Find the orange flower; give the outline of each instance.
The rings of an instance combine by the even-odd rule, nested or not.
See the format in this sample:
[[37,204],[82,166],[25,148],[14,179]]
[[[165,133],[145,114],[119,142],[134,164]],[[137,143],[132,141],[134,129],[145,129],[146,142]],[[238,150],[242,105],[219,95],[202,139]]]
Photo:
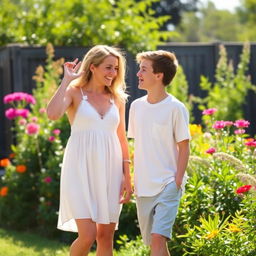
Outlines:
[[26,172],[27,168],[25,165],[17,165],[16,167],[16,171],[19,173],[23,173]]
[[9,156],[10,159],[13,159],[15,157],[15,153],[11,153]]
[[0,196],[2,197],[7,196],[8,192],[8,188],[9,187],[5,186],[1,188],[0,191]]
[[3,158],[5,159],[1,159],[0,162],[0,166],[3,167],[7,167],[10,163],[9,159],[7,158]]

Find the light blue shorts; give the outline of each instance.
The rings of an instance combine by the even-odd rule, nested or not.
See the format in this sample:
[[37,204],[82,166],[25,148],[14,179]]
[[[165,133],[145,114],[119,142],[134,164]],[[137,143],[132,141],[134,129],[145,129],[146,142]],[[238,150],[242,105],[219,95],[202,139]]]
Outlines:
[[172,230],[173,225],[177,214],[181,196],[182,194],[182,190],[177,188],[175,181],[167,184],[163,191],[155,196],[151,197],[137,197],[136,202],[138,219],[141,233],[143,240],[146,245],[150,245],[151,241],[151,233],[159,234],[169,239],[171,238]]

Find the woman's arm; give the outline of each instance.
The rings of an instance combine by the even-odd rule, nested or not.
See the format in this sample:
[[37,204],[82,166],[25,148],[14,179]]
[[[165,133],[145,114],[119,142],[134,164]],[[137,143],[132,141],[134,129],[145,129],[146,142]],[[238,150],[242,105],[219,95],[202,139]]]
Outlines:
[[63,116],[66,111],[71,104],[72,102],[72,98],[70,94],[70,91],[68,87],[71,81],[81,76],[83,72],[76,73],[79,68],[81,64],[81,62],[77,63],[78,59],[74,60],[76,61],[70,62],[66,62],[64,65],[64,77],[59,87],[52,98],[51,99],[47,106],[47,112],[48,118],[52,120],[56,120]]
[[122,150],[123,162],[123,167],[124,179],[122,188],[120,194],[121,198],[120,203],[125,203],[129,202],[132,192],[131,183],[130,170],[129,166],[130,164],[128,143],[125,130],[125,103],[121,102],[120,101],[119,108],[120,118],[120,122],[117,130],[117,134],[121,145]]

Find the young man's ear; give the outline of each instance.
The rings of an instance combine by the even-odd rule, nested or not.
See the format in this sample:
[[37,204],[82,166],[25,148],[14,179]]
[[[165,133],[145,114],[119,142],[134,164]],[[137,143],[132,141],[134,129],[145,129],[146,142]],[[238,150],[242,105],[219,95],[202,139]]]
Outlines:
[[157,73],[156,76],[157,79],[162,81],[163,77],[163,73]]

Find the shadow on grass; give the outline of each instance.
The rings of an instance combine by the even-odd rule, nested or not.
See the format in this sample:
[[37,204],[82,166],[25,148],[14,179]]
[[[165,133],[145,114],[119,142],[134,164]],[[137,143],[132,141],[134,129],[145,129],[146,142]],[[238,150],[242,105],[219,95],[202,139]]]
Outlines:
[[40,252],[47,251],[51,253],[58,251],[63,251],[61,252],[67,251],[67,246],[57,241],[47,239],[47,238],[40,237],[39,235],[31,233],[24,232],[20,232],[9,230],[1,229],[0,227],[0,238],[5,240],[11,244],[18,246],[29,248],[33,249],[36,252]]

